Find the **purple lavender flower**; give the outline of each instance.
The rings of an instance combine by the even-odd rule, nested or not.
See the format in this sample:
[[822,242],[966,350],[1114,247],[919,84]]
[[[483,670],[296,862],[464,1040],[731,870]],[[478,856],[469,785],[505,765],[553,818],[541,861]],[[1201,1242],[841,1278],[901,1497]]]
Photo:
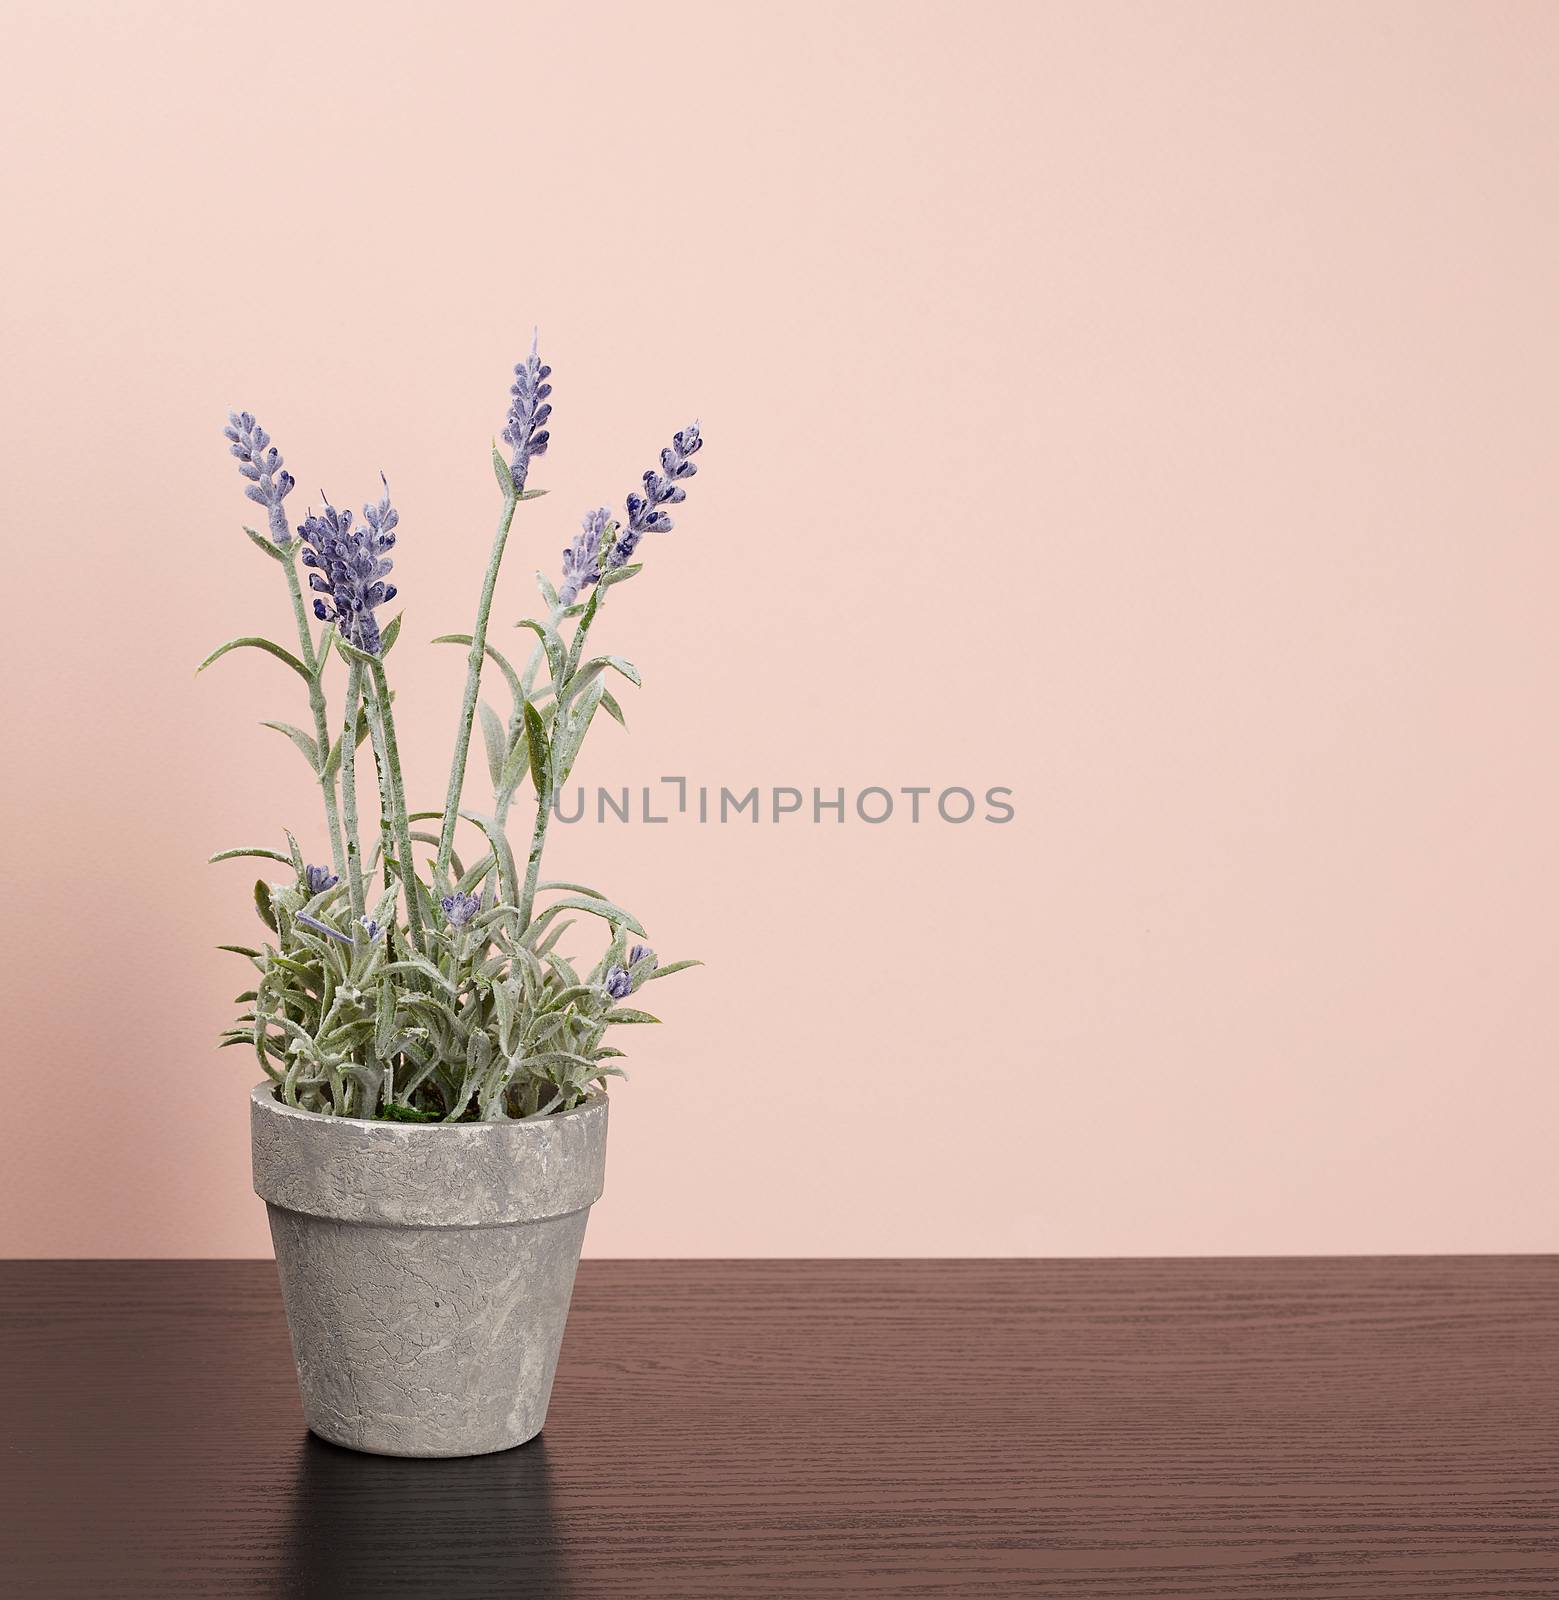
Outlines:
[[309,915],[301,913],[294,920],[315,931],[350,947],[353,942],[351,938],[334,927]]
[[696,474],[697,468],[690,458],[703,447],[697,422],[673,435],[672,445],[661,451],[659,472],[653,469],[643,474],[644,494],[630,493],[626,501],[628,516],[627,524],[612,553],[611,566],[621,566],[630,559],[645,532],[669,532],[674,525],[671,518],[657,508],[662,505],[681,503],[686,497],[680,482]]
[[457,929],[462,928],[482,909],[479,897],[458,892],[442,898],[440,903],[446,918],[450,926]]
[[582,521],[582,531],[563,553],[563,580],[558,592],[559,602],[565,606],[572,605],[583,588],[598,581],[600,574],[600,549],[602,540],[611,519],[608,507],[601,507],[586,514]]
[[295,479],[283,467],[283,459],[253,415],[247,412],[229,412],[229,424],[223,433],[230,443],[232,454],[238,459],[240,472],[248,481],[245,491],[247,497],[268,509],[271,537],[276,544],[288,543],[291,536],[282,502],[294,486]]
[[316,895],[336,885],[339,881],[339,877],[324,866],[306,865],[303,873],[305,886],[310,895]]
[[[318,933],[350,947],[354,942],[351,936],[320,920],[300,912],[294,920]],[[362,927],[370,943],[383,935],[384,930],[374,919],[368,916],[363,916],[358,921],[358,926]]]
[[635,944],[629,952],[628,961],[630,968],[634,968],[642,961],[648,962],[647,970],[652,972],[657,964],[656,955],[650,947],[642,944]]
[[516,492],[523,492],[530,460],[545,453],[549,440],[546,424],[553,408],[547,401],[553,389],[546,381],[552,370],[539,361],[535,336],[527,360],[515,367],[516,380],[511,387],[511,404],[502,437],[511,447],[511,471]]
[[382,582],[394,565],[386,553],[395,545],[398,514],[391,504],[386,480],[384,493],[377,505],[364,505],[362,525],[354,530],[351,511],[341,512],[326,502],[320,514],[311,513],[297,531],[307,547],[302,557],[304,565],[314,569],[309,579],[311,589],[330,600],[315,598],[314,613],[320,620],[335,621],[343,638],[358,649],[377,656],[382,638],[373,611],[396,595],[396,587]]
[[630,975],[622,966],[614,964],[607,974],[604,985],[607,993],[613,1000],[620,1000],[627,997],[633,990],[633,981]]
[[[626,501],[627,521],[607,556],[606,571],[620,568],[630,560],[645,532],[669,532],[675,524],[659,507],[684,501],[686,492],[680,482],[696,474],[697,468],[690,458],[703,447],[697,422],[673,436],[672,444],[661,452],[659,472],[653,469],[643,474],[644,494],[630,493]],[[563,581],[559,588],[559,602],[565,606],[573,604],[582,590],[602,577],[601,544],[611,519],[607,507],[585,514],[582,531],[563,555]]]

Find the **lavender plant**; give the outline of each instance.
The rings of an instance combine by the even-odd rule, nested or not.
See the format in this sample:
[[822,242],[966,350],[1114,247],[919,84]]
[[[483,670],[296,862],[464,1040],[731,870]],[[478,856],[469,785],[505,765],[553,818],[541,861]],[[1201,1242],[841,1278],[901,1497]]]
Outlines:
[[[609,1030],[659,1020],[630,1001],[645,985],[697,962],[660,964],[636,918],[592,887],[540,878],[549,816],[598,710],[625,721],[608,675],[639,685],[639,672],[619,655],[586,656],[586,644],[609,590],[643,570],[632,559],[645,535],[672,529],[663,507],[683,501],[702,441],[696,424],[675,434],[616,520],[607,507],[591,511],[563,557],[559,584],[537,573],[544,614],[516,624],[537,636],[523,671],[487,640],[496,584],[517,505],[546,493],[526,486],[530,465],[548,449],[551,384],[534,344],[516,370],[503,441],[491,458],[503,500],[471,631],[438,638],[467,648],[467,672],[443,809],[410,810],[386,666],[402,617],[378,617],[398,591],[388,582],[399,521],[386,482],[357,518],[325,501],[291,529],[283,503],[295,485],[270,437],[249,412],[230,414],[226,435],[250,499],[268,510],[268,533],[244,532],[283,568],[297,634],[297,651],[258,635],[228,640],[199,669],[242,646],[267,651],[303,679],[314,730],[267,721],[301,752],[320,788],[328,864],[308,861],[291,831],[284,850],[252,845],[216,852],[212,862],[248,856],[282,864],[279,881],[257,880],[253,900],[268,935],[257,945],[229,945],[257,974],[222,1044],[250,1048],[286,1103],[326,1114],[397,1120],[503,1120],[565,1112],[621,1069]],[[479,723],[493,795],[489,810],[462,807],[470,743]],[[578,916],[596,919],[606,941],[596,960],[582,971],[559,948]],[[523,869],[507,840],[508,815],[526,789],[534,811]],[[506,719],[480,699],[483,671],[489,664],[503,676],[511,703]],[[358,750],[368,743],[376,782],[372,799],[358,793]],[[332,654],[344,680],[334,718],[325,682]],[[455,846],[462,819],[477,842],[468,866]]]

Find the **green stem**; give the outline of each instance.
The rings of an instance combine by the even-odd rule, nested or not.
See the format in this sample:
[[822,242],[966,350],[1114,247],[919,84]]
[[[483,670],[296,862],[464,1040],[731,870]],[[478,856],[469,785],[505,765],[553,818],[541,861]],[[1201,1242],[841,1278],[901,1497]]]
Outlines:
[[318,775],[323,797],[329,842],[334,870],[338,877],[344,873],[344,853],[337,805],[335,777],[324,770],[330,751],[327,707],[322,687],[322,676],[319,659],[316,653],[295,563],[291,558],[282,562],[285,569],[297,625],[301,656],[310,675],[309,696],[314,719],[320,766]]
[[392,828],[395,803],[378,709],[378,701],[375,695],[364,694],[364,711],[367,719],[380,801],[380,857],[384,887],[387,891],[394,881],[391,864],[395,849]]
[[468,672],[452,762],[435,871],[435,883],[441,885],[447,879],[479,690],[488,622],[502,558],[517,502],[517,494],[512,488],[505,496],[481,590],[468,661]]
[[519,910],[519,929],[522,934],[530,926],[541,861],[551,810],[550,782],[549,793],[539,799],[537,812]]
[[424,936],[417,880],[395,727],[387,680],[382,664],[375,662],[373,672],[377,715],[371,719],[371,731],[382,744],[382,761],[388,777],[387,791],[391,807],[390,818],[395,840],[397,859],[406,900],[409,931],[413,947],[420,953],[424,948]]
[[365,911],[356,791],[356,754],[358,741],[362,670],[360,663],[354,661],[349,664],[346,712],[343,725],[341,771],[342,818],[345,838],[345,863],[351,909],[354,920],[362,917]]
[[390,789],[381,736],[378,729],[375,703],[365,697],[364,706],[369,723],[377,784],[380,796],[380,861],[384,887],[387,891],[394,881],[391,865],[394,852],[391,819],[393,812],[393,797]]

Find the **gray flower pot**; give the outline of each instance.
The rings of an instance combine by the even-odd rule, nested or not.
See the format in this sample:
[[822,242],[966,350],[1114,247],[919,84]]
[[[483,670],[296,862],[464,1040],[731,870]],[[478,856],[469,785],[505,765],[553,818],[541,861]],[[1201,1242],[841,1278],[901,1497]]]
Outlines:
[[608,1102],[599,1092],[574,1111],[531,1121],[448,1124],[391,1123],[322,1116],[285,1106],[266,1082],[251,1092],[254,1190],[266,1200],[307,1425],[325,1439],[362,1451],[405,1456],[466,1456],[506,1449],[534,1437],[543,1427],[590,1206],[603,1191]]

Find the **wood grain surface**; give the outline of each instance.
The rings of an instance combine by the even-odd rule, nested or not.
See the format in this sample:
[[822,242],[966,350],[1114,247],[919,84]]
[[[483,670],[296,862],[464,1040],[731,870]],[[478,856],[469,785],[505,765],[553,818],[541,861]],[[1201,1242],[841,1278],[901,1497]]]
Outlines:
[[477,1460],[418,1462],[359,1456],[316,1441],[303,1431],[273,1265],[267,1262],[2,1262],[4,1594],[24,1596],[539,1596],[553,1597],[936,1596],[1372,1600],[1550,1600],[1559,1594],[1559,1258],[1301,1260],[584,1262],[546,1433],[523,1449]]

